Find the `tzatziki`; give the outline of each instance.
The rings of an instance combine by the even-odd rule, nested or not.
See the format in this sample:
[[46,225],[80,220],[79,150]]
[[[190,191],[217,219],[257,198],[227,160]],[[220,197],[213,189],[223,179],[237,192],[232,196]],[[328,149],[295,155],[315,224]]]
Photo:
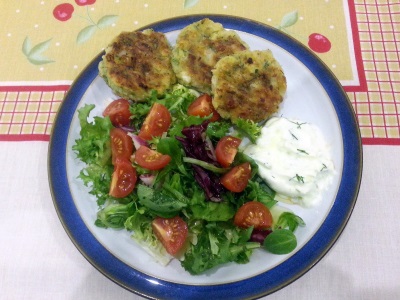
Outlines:
[[314,205],[321,201],[322,193],[329,185],[332,179],[334,172],[334,165],[331,158],[330,149],[319,128],[312,124],[296,120],[279,117],[272,117],[265,125],[262,129],[260,137],[257,139],[256,144],[250,144],[244,149],[244,153],[253,158],[259,167],[259,174],[269,185],[273,189],[277,192],[277,200],[296,203],[305,207],[309,207]]

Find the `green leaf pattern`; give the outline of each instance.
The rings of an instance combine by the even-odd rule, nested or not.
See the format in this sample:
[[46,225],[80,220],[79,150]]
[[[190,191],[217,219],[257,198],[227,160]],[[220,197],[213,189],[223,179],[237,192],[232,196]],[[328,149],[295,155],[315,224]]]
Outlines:
[[23,43],[22,50],[23,54],[25,55],[29,62],[35,65],[41,65],[51,63],[55,61],[50,59],[49,59],[44,56],[43,55],[43,54],[49,47],[51,43],[51,39],[41,42],[32,47],[31,41],[30,41],[29,37],[26,37]]
[[115,15],[106,15],[104,16],[98,20],[98,22],[88,26],[84,28],[79,32],[76,40],[77,44],[81,44],[87,41],[94,35],[96,31],[100,29],[101,30],[113,25],[119,17]]
[[290,34],[288,27],[290,27],[296,24],[298,20],[298,11],[296,10],[288,13],[283,16],[279,25],[276,26],[276,28],[288,34]]
[[[51,43],[51,39],[41,42],[32,47],[31,41],[29,37],[26,37],[22,45],[22,51],[25,56],[29,62],[35,65],[39,65],[46,64],[54,62],[54,60],[49,59],[44,56],[44,52],[49,48]],[[93,21],[90,17],[87,19],[91,24],[81,29],[77,35],[76,39],[76,43],[79,45],[84,43],[91,39],[93,35],[98,31],[96,30],[102,30],[108,27],[113,25],[117,21],[118,17],[117,15],[105,15],[96,22]],[[294,25],[298,20],[298,11],[293,11],[284,15],[281,20],[280,25],[276,27],[286,32],[286,28]],[[198,4],[200,0],[184,0],[183,5],[185,9],[190,8]]]
[[184,0],[184,7],[185,9],[188,8],[195,6],[199,1],[200,0]]
[[298,13],[297,11],[293,11],[284,15],[282,19],[279,27],[282,28],[286,28],[294,25],[298,20]]
[[[22,52],[30,63],[34,65],[41,65],[51,63],[55,61],[44,56],[44,53],[50,46],[52,38],[45,41],[39,43],[33,46],[29,37],[26,37],[23,42],[22,47]],[[113,25],[117,21],[118,17],[117,15],[105,15],[98,20],[96,24],[90,17],[86,20],[90,22],[91,24],[85,27],[77,33],[76,43],[79,45],[84,43],[88,41],[98,30],[102,30]]]
[[117,15],[106,15],[99,19],[99,21],[97,23],[98,28],[103,29],[107,27],[111,26],[117,21],[118,17]]
[[32,48],[30,40],[27,36],[24,40],[22,48],[22,52],[23,52],[25,56],[29,56],[30,49]]
[[76,41],[79,44],[81,44],[85,42],[90,39],[97,30],[97,29],[96,25],[90,25],[84,28],[78,33]]

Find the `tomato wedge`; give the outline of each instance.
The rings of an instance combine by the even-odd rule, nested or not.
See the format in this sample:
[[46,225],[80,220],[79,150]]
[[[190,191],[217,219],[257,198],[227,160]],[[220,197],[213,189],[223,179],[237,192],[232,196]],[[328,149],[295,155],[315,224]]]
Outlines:
[[217,121],[220,117],[219,113],[216,111],[212,104],[212,99],[210,95],[206,94],[201,94],[197,99],[192,102],[188,108],[188,112],[187,110],[188,115],[203,117],[204,117],[208,116],[212,114],[212,116],[210,119],[211,122]]
[[113,128],[110,132],[111,145],[112,153],[112,163],[115,164],[115,162],[118,158],[122,158],[129,161],[131,156],[133,153],[134,146],[133,143],[132,138],[128,136],[126,132],[122,129],[118,128]]
[[129,101],[121,98],[122,99],[115,100],[108,105],[104,111],[103,114],[104,117],[109,116],[110,119],[112,124],[116,127],[129,126],[130,124],[130,117],[131,117]]
[[170,113],[167,108],[163,105],[158,103],[154,103],[148,115],[147,115],[138,135],[141,138],[145,140],[150,140],[154,137],[160,137],[163,133],[167,131],[171,123],[171,117]]
[[224,136],[226,137],[221,138],[217,144],[216,149],[216,158],[222,167],[229,167],[232,163],[238,150],[238,148],[241,142],[241,139],[235,137],[229,136]]
[[231,191],[236,193],[241,192],[245,189],[251,176],[251,167],[250,163],[246,162],[246,163],[241,164],[231,169],[228,173],[224,174],[220,180],[221,184],[226,188]]
[[241,206],[235,215],[234,220],[234,224],[239,227],[248,228],[254,225],[254,229],[260,229],[264,230],[269,228],[272,226],[273,220],[272,215],[269,209],[265,205],[260,202],[254,201],[250,201]]
[[142,145],[138,149],[135,154],[135,160],[138,165],[144,168],[151,170],[159,170],[165,167],[171,161],[171,157],[168,155],[160,153],[147,147]]
[[164,218],[158,217],[152,221],[152,228],[155,234],[160,241],[163,245],[168,253],[172,255],[176,255],[182,248],[185,243],[188,233],[188,227],[186,223],[183,219],[178,216],[171,218]]
[[116,198],[122,198],[128,196],[132,192],[136,185],[137,177],[136,171],[130,162],[124,159],[118,158],[115,163],[114,167],[114,171],[112,177],[109,194]]

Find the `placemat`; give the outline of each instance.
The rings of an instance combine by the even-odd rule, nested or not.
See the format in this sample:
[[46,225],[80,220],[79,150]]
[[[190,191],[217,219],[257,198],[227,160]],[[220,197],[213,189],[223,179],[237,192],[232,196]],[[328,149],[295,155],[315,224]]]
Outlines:
[[73,0],[67,1],[8,1],[0,4],[0,14],[5,25],[0,29],[0,46],[6,54],[0,62],[0,118],[0,140],[48,140],[55,115],[70,85],[92,58],[104,49],[114,36],[123,31],[132,31],[160,20],[191,14],[226,14],[251,19],[277,28],[297,39],[319,56],[340,80],[350,99],[357,115],[364,144],[400,144],[400,82],[399,49],[400,6],[398,1],[367,1],[312,0],[302,1],[288,0],[284,1],[264,0],[235,1],[219,0],[172,0],[168,1],[146,0],[127,1],[121,0],[108,1],[102,0]]

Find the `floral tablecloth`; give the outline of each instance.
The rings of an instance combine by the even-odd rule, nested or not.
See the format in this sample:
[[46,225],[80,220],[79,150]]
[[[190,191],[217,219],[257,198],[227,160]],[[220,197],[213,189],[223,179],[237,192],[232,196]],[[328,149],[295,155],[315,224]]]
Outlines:
[[0,299],[138,299],[142,297],[130,293],[107,279],[91,266],[74,247],[60,224],[52,202],[47,179],[47,147],[56,113],[72,83],[89,62],[106,47],[113,37],[122,31],[132,31],[164,19],[193,14],[219,14],[243,17],[274,27],[298,40],[316,54],[338,78],[348,95],[357,117],[364,147],[364,166],[363,181],[355,211],[346,229],[335,246],[319,264],[296,282],[267,298],[274,299],[400,299],[400,257],[397,252],[400,247],[399,223],[400,197],[400,86],[400,0],[249,0],[245,1],[229,0],[15,0],[0,2],[0,47],[2,54],[0,61],[0,197],[2,205],[0,213]]

